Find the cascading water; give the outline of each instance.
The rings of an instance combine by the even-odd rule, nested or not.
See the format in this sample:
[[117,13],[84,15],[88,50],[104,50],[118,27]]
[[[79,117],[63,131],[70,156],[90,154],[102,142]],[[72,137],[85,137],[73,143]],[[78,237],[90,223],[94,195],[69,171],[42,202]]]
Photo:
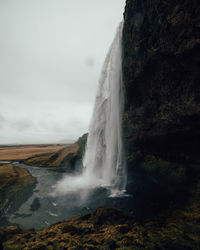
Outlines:
[[83,164],[85,168],[85,174],[91,179],[96,181],[96,183],[107,186],[111,188],[112,193],[117,193],[124,192],[126,184],[126,171],[123,150],[121,130],[121,124],[123,104],[122,77],[122,51],[121,46],[123,25],[123,21],[119,26],[114,40],[106,57],[102,70],[93,113],[92,120],[90,125],[85,156],[84,159]]
[[122,48],[121,44],[122,38],[123,22],[121,22],[117,30],[116,35],[107,55],[103,66],[100,79],[93,113],[88,136],[86,150],[83,162],[84,169],[82,175],[74,177],[70,176],[64,178],[56,187],[56,193],[64,194],[66,192],[73,192],[73,191],[90,189],[95,187],[102,186],[109,188],[112,196],[123,194],[125,192],[126,184],[126,169],[122,142],[121,121],[122,119],[123,105],[122,74]]

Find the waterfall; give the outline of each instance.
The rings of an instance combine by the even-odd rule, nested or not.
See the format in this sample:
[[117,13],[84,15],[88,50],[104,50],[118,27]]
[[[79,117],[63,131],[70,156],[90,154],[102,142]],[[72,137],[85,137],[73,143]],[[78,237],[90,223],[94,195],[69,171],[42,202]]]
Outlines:
[[125,192],[126,184],[126,168],[123,150],[121,120],[122,122],[123,102],[122,77],[122,48],[121,44],[122,38],[123,22],[121,22],[117,30],[116,35],[107,55],[104,63],[99,81],[99,84],[94,108],[89,130],[85,154],[83,160],[83,167],[84,165],[83,173],[79,176],[71,177],[73,176],[66,176],[62,181],[57,184],[56,191],[57,194],[64,194],[68,192],[88,190],[101,186],[108,188],[110,191],[110,196],[115,196],[123,194]]
[[83,165],[85,168],[85,173],[88,178],[93,180],[97,183],[110,187],[112,193],[115,194],[125,191],[126,183],[126,170],[123,150],[121,125],[123,106],[122,74],[122,48],[121,44],[122,38],[123,22],[121,22],[117,30],[116,35],[107,55],[102,69],[96,99],[89,131],[85,155],[83,161]]

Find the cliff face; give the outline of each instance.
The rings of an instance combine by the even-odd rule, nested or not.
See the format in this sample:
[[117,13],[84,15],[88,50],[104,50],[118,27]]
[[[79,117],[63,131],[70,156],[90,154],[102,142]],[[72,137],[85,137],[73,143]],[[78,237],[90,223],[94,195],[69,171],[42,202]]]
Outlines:
[[163,184],[172,184],[182,183],[191,179],[191,175],[195,176],[199,172],[200,152],[199,144],[200,140],[200,37],[200,8],[199,1],[195,0],[172,1],[150,0],[127,0],[124,16],[123,47],[123,68],[125,99],[125,111],[123,119],[123,126],[124,138],[127,154],[127,159],[129,170],[135,172],[139,171],[149,175],[157,181]]
[[71,172],[78,171],[81,169],[82,159],[83,156],[85,151],[85,146],[87,139],[87,134],[85,134],[79,138],[75,143],[62,148],[56,152],[48,154],[42,154],[31,157],[22,162],[24,163],[24,164],[32,166],[47,167],[55,171]]

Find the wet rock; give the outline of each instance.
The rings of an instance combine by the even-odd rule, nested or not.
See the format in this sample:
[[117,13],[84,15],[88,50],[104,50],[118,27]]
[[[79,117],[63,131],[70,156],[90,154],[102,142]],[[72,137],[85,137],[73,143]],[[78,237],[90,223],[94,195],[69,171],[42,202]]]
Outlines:
[[37,211],[40,207],[40,203],[38,198],[35,198],[30,207],[31,211]]

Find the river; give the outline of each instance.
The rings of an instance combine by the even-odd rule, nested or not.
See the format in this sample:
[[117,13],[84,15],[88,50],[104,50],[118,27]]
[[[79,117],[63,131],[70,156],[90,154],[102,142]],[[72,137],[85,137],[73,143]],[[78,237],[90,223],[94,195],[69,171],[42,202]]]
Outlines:
[[33,167],[18,163],[17,161],[12,164],[19,167],[26,168],[33,176],[37,178],[37,182],[36,186],[28,199],[26,199],[22,205],[14,212],[6,214],[6,219],[8,222],[8,224],[16,224],[25,229],[31,228],[40,229],[48,227],[50,225],[59,221],[66,220],[70,219],[72,216],[83,215],[92,212],[96,208],[102,206],[110,206],[119,208],[126,211],[128,207],[129,213],[131,208],[130,204],[131,200],[131,196],[125,195],[121,197],[109,197],[109,191],[105,188],[98,188],[90,190],[86,192],[80,190],[76,192],[71,193],[67,193],[61,196],[57,196],[52,192],[54,192],[56,183],[66,177],[66,174],[64,173],[57,172],[47,168],[37,167]]

